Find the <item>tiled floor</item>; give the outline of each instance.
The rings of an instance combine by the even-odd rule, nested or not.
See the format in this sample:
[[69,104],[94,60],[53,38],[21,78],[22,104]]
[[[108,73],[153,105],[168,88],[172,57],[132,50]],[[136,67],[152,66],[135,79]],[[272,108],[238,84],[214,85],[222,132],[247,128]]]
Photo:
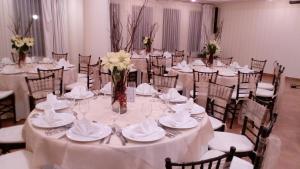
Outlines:
[[[300,151],[300,89],[294,89],[290,88],[290,84],[296,81],[291,80],[287,80],[281,96],[281,100],[279,110],[279,115],[276,124],[273,129],[273,134],[277,135],[281,139],[282,143],[280,159],[278,160],[278,164],[276,169],[300,169],[300,157],[299,159]],[[241,127],[236,123],[231,131],[234,132],[239,132]],[[4,126],[12,125],[11,121],[5,121]],[[300,84],[300,80],[296,83]],[[17,123],[24,123],[22,121]]]

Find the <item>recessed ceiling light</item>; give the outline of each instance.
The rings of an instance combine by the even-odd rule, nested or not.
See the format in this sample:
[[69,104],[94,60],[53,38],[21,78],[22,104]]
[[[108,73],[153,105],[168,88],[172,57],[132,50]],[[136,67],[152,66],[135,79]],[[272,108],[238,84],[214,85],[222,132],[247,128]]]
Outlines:
[[191,0],[192,2],[196,2],[196,0]]

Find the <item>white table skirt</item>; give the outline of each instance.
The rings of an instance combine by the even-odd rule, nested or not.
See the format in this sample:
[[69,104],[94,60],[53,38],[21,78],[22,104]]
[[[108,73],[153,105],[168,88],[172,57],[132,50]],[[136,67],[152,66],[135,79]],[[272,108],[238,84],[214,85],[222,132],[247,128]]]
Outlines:
[[[175,161],[179,162],[199,160],[204,150],[203,148],[213,136],[213,130],[211,124],[206,115],[196,128],[181,131],[182,133],[173,138],[165,137],[159,141],[147,143],[138,143],[129,140],[126,146],[122,146],[121,142],[117,136],[113,135],[110,144],[99,143],[99,141],[87,143],[80,143],[68,140],[67,138],[58,139],[53,136],[46,136],[44,130],[33,127],[30,120],[27,120],[24,129],[24,134],[27,145],[27,149],[33,152],[32,169],[37,169],[47,164],[58,165],[65,169],[116,169],[120,168],[125,169],[163,169],[165,164],[164,159],[169,156]],[[161,101],[151,102],[151,97],[137,97],[135,103],[128,103],[128,112],[122,115],[118,118],[116,123],[122,127],[140,122],[145,120],[145,116],[149,109],[151,104],[152,112],[150,118],[157,119],[163,115],[169,114],[161,110],[166,110],[166,106]],[[102,96],[95,99],[90,99],[90,109],[85,118],[108,124],[112,124],[112,113],[110,105],[110,98]],[[78,118],[83,118],[80,114]],[[37,111],[32,112],[36,113]]]

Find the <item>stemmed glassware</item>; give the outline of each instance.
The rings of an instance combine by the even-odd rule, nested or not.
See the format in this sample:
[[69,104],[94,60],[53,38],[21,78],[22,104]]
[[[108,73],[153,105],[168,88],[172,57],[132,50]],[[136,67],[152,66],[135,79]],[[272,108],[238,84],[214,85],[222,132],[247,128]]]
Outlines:
[[90,106],[89,99],[87,99],[79,101],[79,110],[80,112],[83,116],[83,118],[86,118],[86,114],[89,112]]

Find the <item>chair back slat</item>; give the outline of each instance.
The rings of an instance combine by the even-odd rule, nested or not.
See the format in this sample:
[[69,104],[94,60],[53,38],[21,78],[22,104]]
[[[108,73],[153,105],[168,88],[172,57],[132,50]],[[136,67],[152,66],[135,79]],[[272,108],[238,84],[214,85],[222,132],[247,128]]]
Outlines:
[[218,71],[216,72],[203,72],[197,71],[193,69],[193,97],[196,101],[197,93],[207,93],[208,84],[211,80],[211,82],[216,82],[217,77],[218,75]]
[[100,73],[101,67],[99,62],[95,63],[97,64],[90,64],[88,65],[87,80],[87,88],[90,90],[100,90],[101,88],[101,78]]
[[227,66],[231,64],[233,59],[233,57],[218,57],[217,61],[218,59],[219,61]]
[[168,89],[172,88],[175,88],[177,83],[178,77],[178,75],[162,75],[152,74],[153,81],[153,85],[156,90],[161,91],[165,91],[165,93]]
[[178,55],[174,54],[176,55],[172,55],[171,64],[171,66],[176,66],[176,65],[184,60],[184,54],[182,55]]
[[63,93],[63,79],[64,71],[64,67],[60,67],[62,68],[53,69],[49,69],[45,70],[39,68],[37,69],[39,77],[41,78],[46,77],[50,75],[54,74],[55,84],[55,94],[58,95],[62,95]]
[[91,55],[84,56],[84,55],[79,54],[78,70],[79,73],[86,74],[88,73],[88,65],[90,64],[91,56]]
[[68,53],[58,53],[52,52],[52,56],[53,60],[58,61],[61,59],[65,59],[67,62],[68,57]]
[[250,68],[256,72],[260,73],[261,77],[260,75],[260,80],[262,80],[262,75],[263,77],[264,70],[267,60],[257,60],[253,58],[251,58],[251,64]]

